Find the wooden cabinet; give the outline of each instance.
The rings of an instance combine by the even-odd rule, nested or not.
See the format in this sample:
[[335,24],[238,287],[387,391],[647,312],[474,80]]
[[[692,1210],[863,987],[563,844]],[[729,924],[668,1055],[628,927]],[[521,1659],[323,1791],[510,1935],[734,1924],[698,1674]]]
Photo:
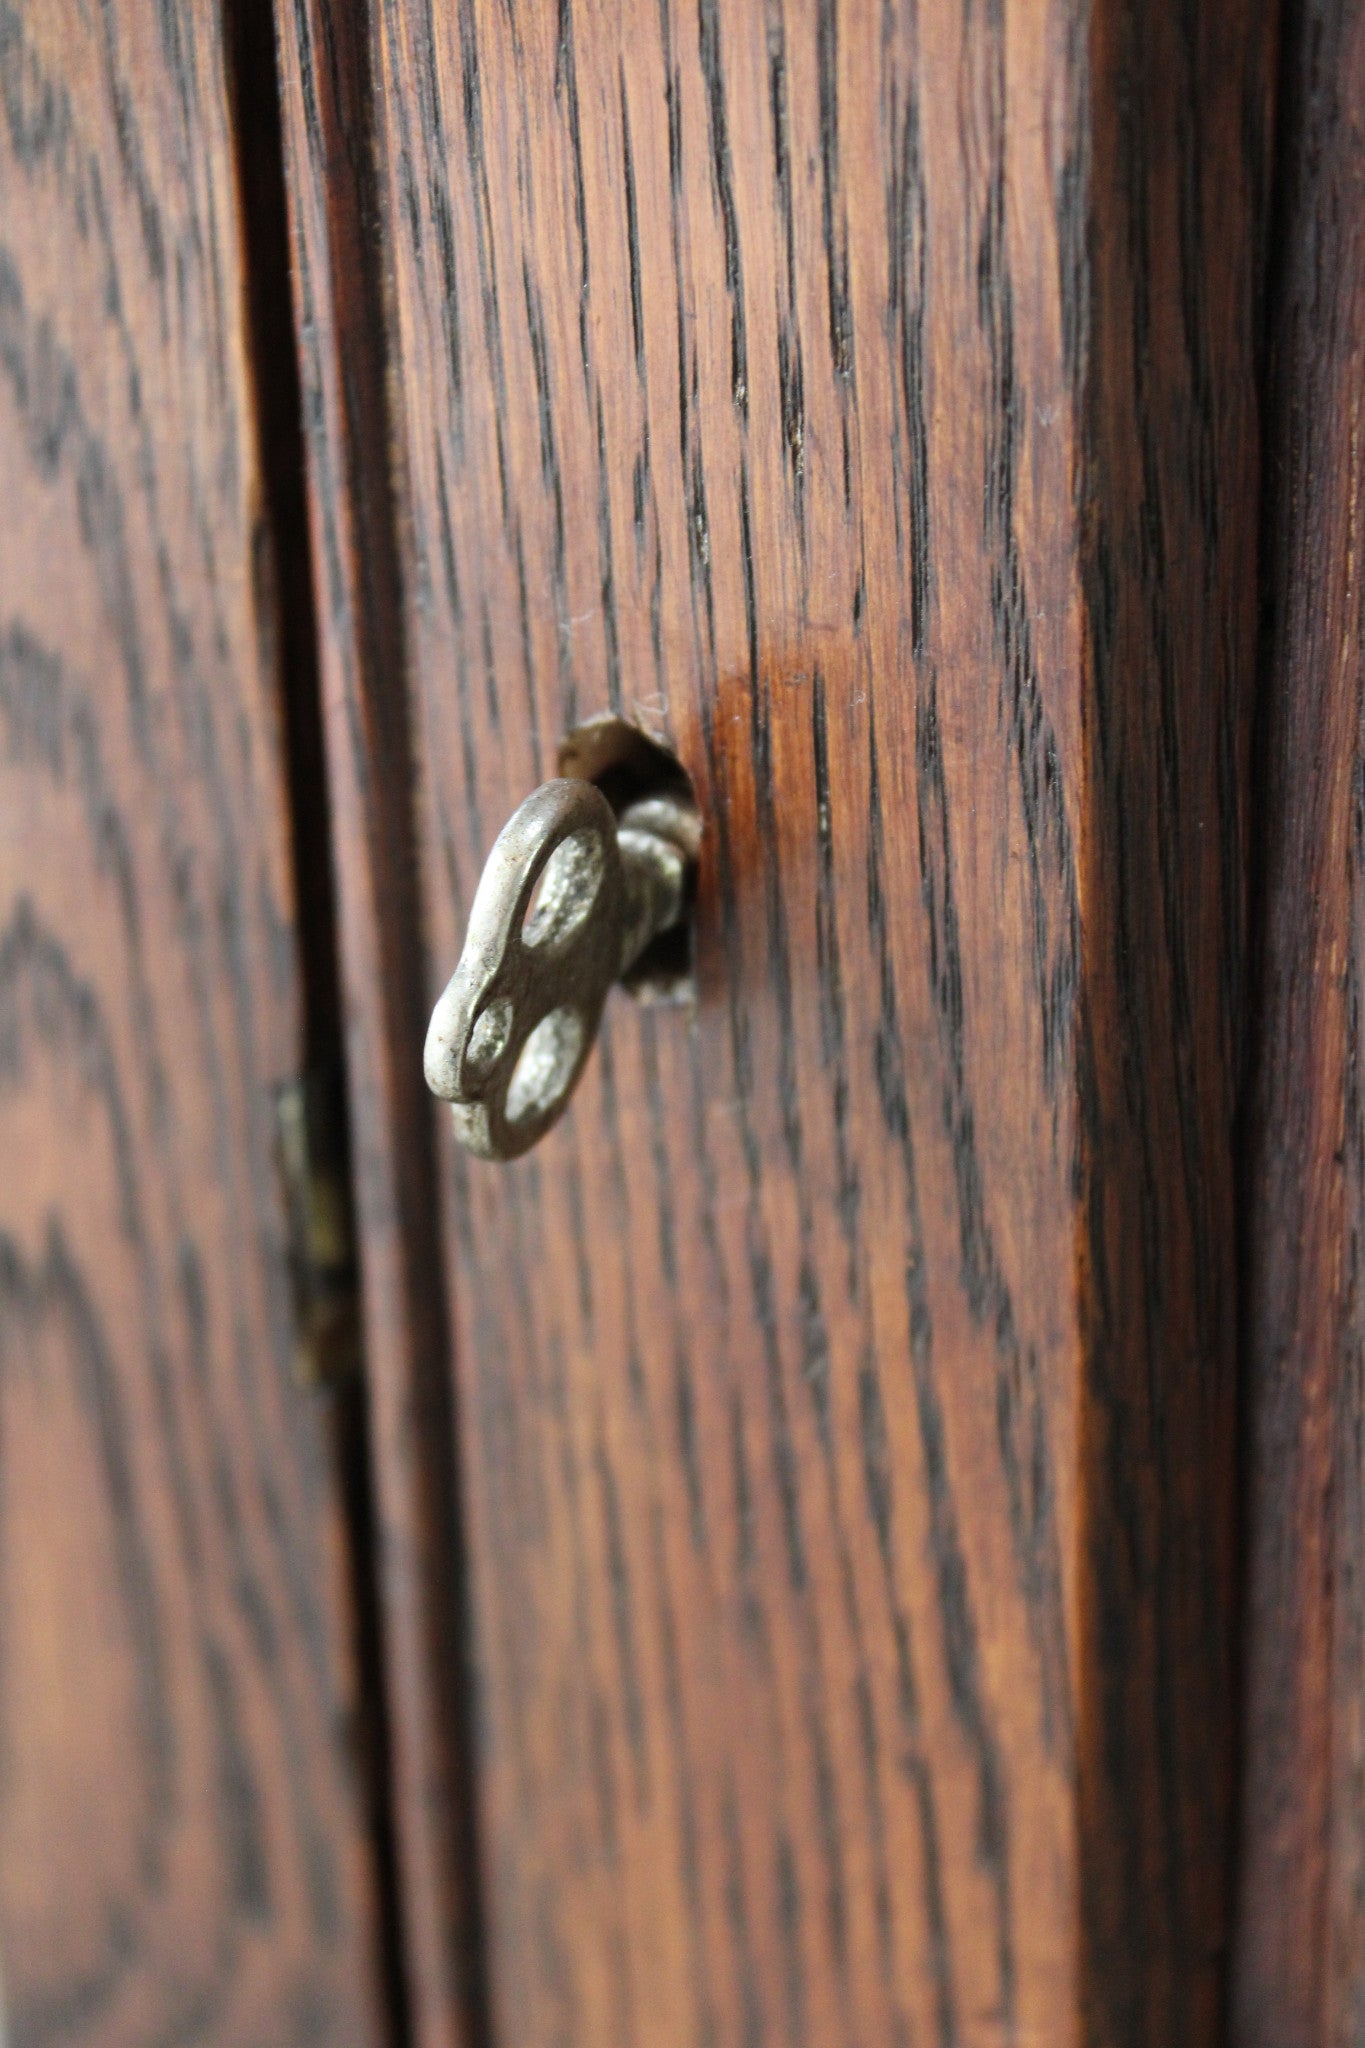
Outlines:
[[[386,0],[151,12],[110,0],[96,23],[55,1],[0,13],[0,1593],[0,1958],[12,2048],[44,2043],[391,2041],[398,2048],[1342,2047],[1363,2037],[1358,1216],[1355,947],[1361,764],[1362,8],[872,0]],[[471,1161],[422,1081],[422,1040],[495,834],[584,719],[613,711],[674,750],[703,815],[689,1005],[650,1008],[617,991],[568,1114],[522,1161]],[[280,1181],[280,1088],[345,1074],[327,1155]],[[308,1189],[354,1213],[357,1277],[309,1268]]]

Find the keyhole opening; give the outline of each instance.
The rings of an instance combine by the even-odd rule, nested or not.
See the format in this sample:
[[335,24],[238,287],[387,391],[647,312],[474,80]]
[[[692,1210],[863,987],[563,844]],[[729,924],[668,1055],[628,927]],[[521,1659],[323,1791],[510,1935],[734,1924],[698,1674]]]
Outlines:
[[559,749],[559,774],[593,782],[608,800],[619,822],[631,806],[656,798],[665,799],[689,863],[688,906],[684,919],[651,941],[623,977],[620,985],[639,1000],[652,1003],[690,1002],[696,995],[693,936],[696,859],[701,838],[701,817],[691,777],[675,754],[649,733],[616,715],[607,715],[587,721],[569,733]]

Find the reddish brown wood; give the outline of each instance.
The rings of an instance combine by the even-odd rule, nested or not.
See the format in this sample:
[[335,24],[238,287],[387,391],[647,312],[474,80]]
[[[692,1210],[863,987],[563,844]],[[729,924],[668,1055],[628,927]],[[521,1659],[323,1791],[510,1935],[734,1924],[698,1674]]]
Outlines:
[[42,2044],[375,2043],[386,2036],[376,1982],[374,1872],[355,1751],[359,1702],[330,1403],[297,1385],[281,1194],[273,1157],[273,1089],[299,1072],[304,1027],[281,728],[275,513],[262,456],[227,55],[216,9],[0,5],[0,1646],[0,2031],[17,2048]]
[[339,912],[357,1204],[363,1252],[365,1347],[373,1453],[376,1561],[391,1704],[391,1783],[409,2006],[422,2044],[476,2044],[486,2036],[473,1831],[465,1611],[444,1261],[440,1244],[433,1127],[419,1059],[426,989],[411,810],[405,617],[390,471],[391,445],[382,290],[385,252],[378,224],[375,103],[365,15],[306,1],[277,9],[296,315],[308,456],[309,522],[316,581],[326,767],[340,887]]
[[1342,2048],[1365,2030],[1365,1604],[1361,1256],[1365,1217],[1361,1063],[1362,961],[1365,956],[1365,600],[1361,564],[1365,503],[1361,434],[1365,405],[1365,8],[1352,4],[1295,7],[1286,25],[1274,282],[1264,561],[1269,622],[1265,668],[1261,796],[1262,935],[1246,1195],[1249,1564],[1244,1794],[1233,2034],[1239,2048]]
[[[375,8],[376,194],[364,124],[327,116],[329,80],[358,80],[365,52],[327,45],[320,10],[283,8],[317,556],[325,622],[386,1563],[397,1593],[394,1677],[419,2039],[459,2037],[440,1958],[458,1943],[457,1887],[432,1845],[463,1830],[431,1722],[450,1420],[434,1403],[448,1272],[474,1590],[481,1828],[494,2034],[507,2044],[1212,2043],[1221,2011],[1230,1798],[1235,1311],[1231,1134],[1239,1063],[1258,463],[1254,379],[1272,14],[1246,0],[1174,7],[564,0],[556,7],[385,0]],[[639,1012],[617,999],[573,1110],[535,1155],[507,1170],[466,1164],[444,1136],[437,1183],[412,1095],[424,1027],[490,841],[579,717],[610,706],[676,745],[706,812],[695,1015]]]

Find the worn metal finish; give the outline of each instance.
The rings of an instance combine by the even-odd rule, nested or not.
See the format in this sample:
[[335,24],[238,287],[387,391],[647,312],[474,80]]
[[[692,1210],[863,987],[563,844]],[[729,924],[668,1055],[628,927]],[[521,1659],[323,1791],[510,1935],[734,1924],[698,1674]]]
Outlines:
[[698,826],[692,807],[669,795],[644,798],[617,817],[603,793],[591,782],[566,777],[544,783],[519,807],[500,833],[480,878],[459,963],[432,1014],[425,1047],[425,1075],[433,1094],[450,1102],[459,1141],[478,1156],[509,1161],[532,1147],[561,1115],[592,1048],[609,986],[634,968],[654,939],[680,922],[685,913],[690,868],[696,857]]

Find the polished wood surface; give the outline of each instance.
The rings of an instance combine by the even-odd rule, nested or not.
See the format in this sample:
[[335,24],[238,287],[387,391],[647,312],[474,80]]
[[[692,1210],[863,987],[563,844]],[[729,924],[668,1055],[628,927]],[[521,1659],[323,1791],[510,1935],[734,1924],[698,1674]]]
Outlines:
[[234,78],[216,10],[77,6],[0,6],[0,1514],[0,2031],[13,2048],[151,2048],[151,2044],[372,2044],[386,2037],[377,1995],[371,1847],[358,1782],[353,1624],[329,1402],[297,1385],[282,1203],[273,1154],[272,1089],[299,1073],[304,1040],[277,652],[294,644],[275,613],[279,554],[259,446],[249,286],[231,116]]
[[1264,565],[1268,628],[1263,683],[1257,1038],[1248,1127],[1245,1215],[1248,1547],[1245,1759],[1233,2032],[1236,2048],[1344,2048],[1365,2034],[1365,1458],[1365,1304],[1361,1297],[1365,1194],[1361,1042],[1365,928],[1365,594],[1360,553],[1365,502],[1361,433],[1365,396],[1365,6],[1314,3],[1297,10],[1286,40],[1272,287]]
[[390,1777],[398,1898],[404,1942],[403,2007],[424,2048],[473,2048],[487,2038],[474,1832],[468,1653],[446,1274],[440,1241],[434,1127],[420,1067],[427,993],[412,810],[405,615],[391,467],[393,448],[384,307],[387,252],[379,216],[370,26],[364,11],[312,1],[276,9],[296,324],[307,452],[308,524],[314,571],[325,763],[337,870],[347,1072],[353,1112],[355,1193],[364,1277],[364,1344],[374,1477],[376,1575],[389,1697]]
[[[394,1592],[392,1692],[417,2039],[480,2039],[483,1996],[467,1970],[483,1894],[493,2038],[511,2044],[1212,2043],[1223,1997],[1232,1755],[1235,1303],[1232,1132],[1239,1067],[1259,474],[1254,382],[1269,155],[1271,10],[1231,0],[1199,10],[685,0],[522,7],[377,0],[373,50],[318,8],[281,6],[309,455],[348,995],[385,1579]],[[613,707],[677,747],[705,812],[695,1012],[642,1012],[617,998],[571,1113],[535,1154],[507,1170],[466,1163],[415,1094],[427,1008],[453,963],[484,854],[576,719]],[[471,1560],[479,1863],[453,1870],[439,1845],[469,1842],[465,1787],[439,1743],[428,1680],[450,1681],[455,1437]]]

